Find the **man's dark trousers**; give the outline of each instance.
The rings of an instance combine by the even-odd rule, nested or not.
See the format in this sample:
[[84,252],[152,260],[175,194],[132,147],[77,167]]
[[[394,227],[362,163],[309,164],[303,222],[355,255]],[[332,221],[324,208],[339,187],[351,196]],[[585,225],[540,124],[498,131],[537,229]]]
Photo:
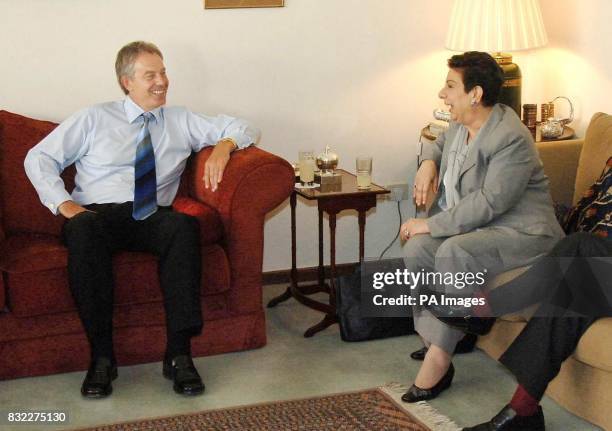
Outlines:
[[533,398],[541,399],[549,383],[559,372],[562,364],[574,351],[581,337],[598,318],[612,316],[612,269],[609,258],[601,261],[591,257],[612,257],[612,240],[597,237],[587,233],[575,233],[561,240],[546,257],[522,275],[492,291],[489,297],[489,304],[497,315],[512,312],[531,304],[542,301],[541,305],[522,331],[499,360],[515,375],[518,381]]
[[199,225],[195,218],[174,211],[169,207],[160,207],[158,211],[144,220],[137,221],[132,218],[132,202],[118,204],[93,204],[86,207],[89,211],[81,213],[66,221],[63,230],[63,239],[69,251],[68,262],[69,284],[91,347],[92,359],[102,356],[114,358],[112,343],[113,283],[112,255],[118,251],[128,251],[149,252],[159,257],[158,273],[164,301],[168,334],[179,333],[194,335],[200,332],[202,327],[202,318],[200,298],[201,260]]

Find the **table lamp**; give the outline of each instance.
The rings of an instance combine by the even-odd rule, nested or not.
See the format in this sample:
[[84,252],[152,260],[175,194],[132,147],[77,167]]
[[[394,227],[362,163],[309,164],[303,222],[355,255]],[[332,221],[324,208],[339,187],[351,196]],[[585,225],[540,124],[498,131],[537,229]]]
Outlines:
[[539,0],[455,0],[452,11],[450,23],[445,45],[447,49],[458,51],[483,51],[490,52],[504,70],[504,82],[499,101],[513,108],[520,117],[521,101],[522,76],[518,65],[512,62],[512,56],[505,52],[524,50],[544,46],[547,42],[547,37],[540,9]]

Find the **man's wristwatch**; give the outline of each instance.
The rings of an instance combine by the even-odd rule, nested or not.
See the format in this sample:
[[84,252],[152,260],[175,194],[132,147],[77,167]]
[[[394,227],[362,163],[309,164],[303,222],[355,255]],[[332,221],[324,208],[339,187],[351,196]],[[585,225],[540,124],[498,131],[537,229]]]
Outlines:
[[232,144],[233,146],[232,150],[229,152],[232,152],[238,148],[238,146],[236,142],[233,138],[227,137],[226,137],[219,140],[218,143],[224,142],[228,142]]

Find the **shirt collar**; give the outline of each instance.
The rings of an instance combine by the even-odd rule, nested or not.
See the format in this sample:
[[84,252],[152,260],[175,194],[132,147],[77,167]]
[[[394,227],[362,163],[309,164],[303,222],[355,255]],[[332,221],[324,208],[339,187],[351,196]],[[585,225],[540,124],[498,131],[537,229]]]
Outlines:
[[[129,123],[132,123],[144,113],[144,110],[131,99],[129,95],[124,99],[124,108],[127,119]],[[161,106],[150,111],[150,113],[154,116],[156,123],[160,120],[162,113],[163,106]]]

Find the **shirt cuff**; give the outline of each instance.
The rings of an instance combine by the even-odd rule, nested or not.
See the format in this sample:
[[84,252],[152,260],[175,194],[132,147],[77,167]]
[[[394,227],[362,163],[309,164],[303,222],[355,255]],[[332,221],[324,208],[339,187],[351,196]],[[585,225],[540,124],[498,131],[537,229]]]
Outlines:
[[259,129],[249,126],[243,131],[233,131],[222,137],[224,138],[228,138],[233,140],[236,144],[238,149],[242,149],[254,144],[256,144],[259,139],[261,133],[260,133]]
[[72,200],[72,198],[67,192],[63,191],[63,193],[58,193],[54,196],[50,196],[50,197],[42,201],[43,205],[47,207],[54,215],[59,215],[59,206],[64,202]]

